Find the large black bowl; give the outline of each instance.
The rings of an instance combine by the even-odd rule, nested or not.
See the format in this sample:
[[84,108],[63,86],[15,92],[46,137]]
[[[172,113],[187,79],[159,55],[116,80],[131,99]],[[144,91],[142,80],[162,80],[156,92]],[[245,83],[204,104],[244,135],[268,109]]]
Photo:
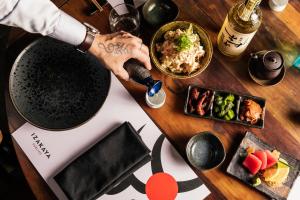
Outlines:
[[53,130],[63,130],[76,127],[87,121],[96,114],[101,107],[107,97],[110,86],[110,72],[101,65],[96,58],[91,55],[81,53],[72,46],[68,44],[46,37],[38,40],[26,47],[17,58],[12,68],[9,83],[9,90],[12,101],[16,109],[27,121],[36,126],[44,129]]

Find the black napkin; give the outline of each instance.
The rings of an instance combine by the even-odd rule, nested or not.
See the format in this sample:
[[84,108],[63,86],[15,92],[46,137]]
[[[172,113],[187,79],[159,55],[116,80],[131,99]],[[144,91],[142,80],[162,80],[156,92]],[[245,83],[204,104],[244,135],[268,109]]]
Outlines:
[[107,192],[115,185],[123,180],[151,159],[150,154],[149,156],[150,151],[144,143],[141,138],[129,122],[126,122],[112,132],[71,163],[60,172],[54,178],[69,199],[76,200],[86,200],[95,199]]

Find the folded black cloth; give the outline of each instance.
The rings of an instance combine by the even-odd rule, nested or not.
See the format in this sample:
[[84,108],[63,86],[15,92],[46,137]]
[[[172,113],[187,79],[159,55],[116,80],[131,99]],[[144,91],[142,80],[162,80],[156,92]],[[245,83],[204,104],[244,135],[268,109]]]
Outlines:
[[150,154],[149,156],[150,151],[144,143],[141,138],[129,122],[126,122],[105,137],[87,151],[72,162],[54,177],[54,178],[69,199],[76,200],[88,200],[95,199],[107,192],[115,185],[137,170],[151,159]]

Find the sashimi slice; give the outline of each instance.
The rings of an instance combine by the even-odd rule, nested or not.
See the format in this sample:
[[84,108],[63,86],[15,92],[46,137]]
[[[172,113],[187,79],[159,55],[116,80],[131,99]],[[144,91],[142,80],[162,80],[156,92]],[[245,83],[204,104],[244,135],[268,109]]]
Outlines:
[[266,152],[261,150],[258,150],[254,152],[253,155],[254,155],[263,162],[262,163],[260,170],[262,170],[266,169],[267,163],[267,156]]
[[265,150],[267,157],[267,164],[266,168],[268,168],[272,166],[278,162],[278,158],[273,155],[269,150]]
[[251,174],[255,175],[260,169],[262,164],[262,161],[254,155],[253,154],[249,154],[245,159],[243,162],[243,166],[245,166],[251,173]]

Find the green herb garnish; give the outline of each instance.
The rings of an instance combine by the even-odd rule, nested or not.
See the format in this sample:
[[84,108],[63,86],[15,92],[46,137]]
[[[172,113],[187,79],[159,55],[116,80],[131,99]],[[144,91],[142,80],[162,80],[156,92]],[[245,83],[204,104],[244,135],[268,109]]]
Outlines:
[[192,24],[189,24],[189,27],[186,31],[187,34],[189,35],[193,34],[193,28]]
[[189,38],[187,34],[183,34],[179,36],[176,41],[176,46],[177,44],[176,50],[179,51],[187,50],[191,48],[193,44],[191,40]]
[[261,179],[258,177],[254,177],[252,180],[252,186],[255,187],[261,184]]

